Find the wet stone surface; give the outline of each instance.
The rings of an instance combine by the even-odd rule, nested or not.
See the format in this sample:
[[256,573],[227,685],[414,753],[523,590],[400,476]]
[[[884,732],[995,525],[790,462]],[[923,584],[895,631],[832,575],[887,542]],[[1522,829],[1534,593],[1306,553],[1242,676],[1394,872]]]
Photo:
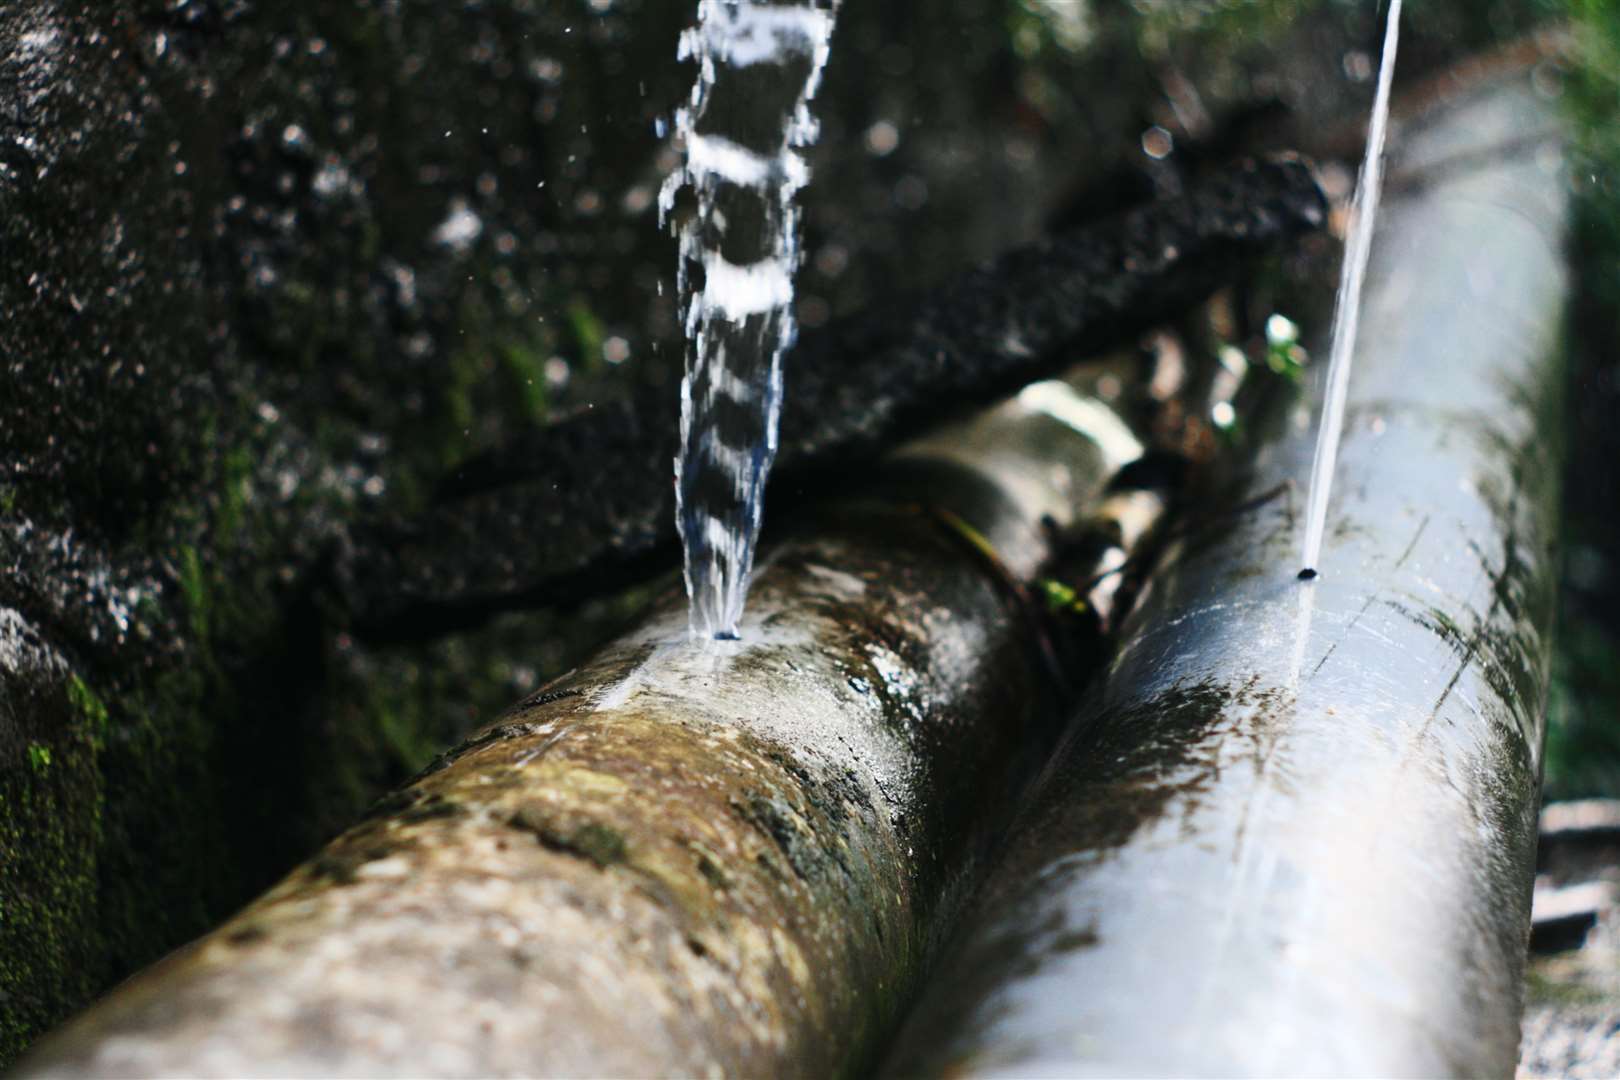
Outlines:
[[[349,639],[320,595],[319,569],[347,521],[381,504],[408,505],[474,445],[547,413],[547,361],[603,370],[609,327],[591,305],[592,285],[635,272],[649,222],[629,194],[655,179],[651,101],[620,85],[632,62],[627,15],[526,4],[262,4],[166,0],[119,6],[41,2],[0,9],[0,557],[0,896],[0,1062],[37,1030],[136,965],[206,927],[470,722],[526,691],[561,655],[552,623],[542,620],[410,650],[370,651]],[[640,50],[673,54],[675,12],[639,23]]]

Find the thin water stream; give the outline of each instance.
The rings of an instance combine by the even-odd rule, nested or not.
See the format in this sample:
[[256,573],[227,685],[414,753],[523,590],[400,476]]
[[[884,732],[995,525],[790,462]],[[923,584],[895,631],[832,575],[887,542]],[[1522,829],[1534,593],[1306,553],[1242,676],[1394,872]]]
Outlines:
[[1311,473],[1300,579],[1308,581],[1317,578],[1329,499],[1342,431],[1352,363],[1359,328],[1362,294],[1381,194],[1391,86],[1397,53],[1402,0],[1392,0],[1388,14],[1380,72],[1365,153],[1352,209],[1350,231],[1346,249],[1334,317],[1327,389]]
[[681,394],[680,453],[675,463],[678,527],[685,551],[685,580],[691,603],[690,632],[695,640],[735,640],[752,569],[767,477],[775,455],[783,388],[782,357],[794,340],[794,275],[800,260],[797,192],[808,182],[809,170],[799,151],[814,142],[819,128],[809,108],[829,56],[838,0],[699,0],[697,25],[683,35],[679,55],[699,65],[690,102],[675,113],[676,133],[685,145],[685,164],[667,180],[660,197],[661,218],[674,224],[679,243],[678,282],[688,346]]

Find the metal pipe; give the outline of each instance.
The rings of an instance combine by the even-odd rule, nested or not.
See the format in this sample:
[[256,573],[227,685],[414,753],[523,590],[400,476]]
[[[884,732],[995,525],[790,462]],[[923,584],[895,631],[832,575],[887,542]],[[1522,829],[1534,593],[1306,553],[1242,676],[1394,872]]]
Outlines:
[[1325,550],[1315,584],[1294,578],[1312,435],[1301,415],[1258,455],[1236,504],[1257,500],[1184,543],[1130,627],[1105,687],[1066,739],[998,868],[968,910],[966,929],[890,1061],[892,1075],[1015,1076],[1511,1076],[1514,1070],[1533,867],[1559,499],[1562,318],[1569,282],[1562,246],[1568,197],[1553,109],[1520,78],[1484,89],[1407,124],[1375,254]]
[[672,592],[638,630],[485,728],[224,927],[132,980],[40,1046],[19,1068],[20,1076],[826,1075],[868,1062],[897,1019],[944,898],[1006,815],[1010,795],[1055,737],[1053,676],[1037,615],[1021,598],[1060,537],[1084,532],[1108,479],[1143,449],[1107,402],[1068,382],[1047,384],[896,460],[886,493],[818,511],[762,560],[740,643],[690,644],[684,598]]

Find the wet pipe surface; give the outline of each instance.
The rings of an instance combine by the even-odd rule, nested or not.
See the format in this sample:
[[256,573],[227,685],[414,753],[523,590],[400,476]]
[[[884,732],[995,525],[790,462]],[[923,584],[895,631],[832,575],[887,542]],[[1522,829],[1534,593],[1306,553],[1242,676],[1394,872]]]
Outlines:
[[[1105,690],[1073,727],[1005,859],[969,910],[967,930],[891,1062],[894,1073],[1010,1075],[1230,1074],[1509,1075],[1516,1061],[1556,562],[1562,309],[1568,283],[1561,247],[1565,194],[1560,161],[1523,145],[1390,204],[1374,262],[1363,341],[1319,579],[1298,581],[1297,554],[1311,435],[1302,417],[1255,458],[1247,493],[1286,492],[1184,543],[1127,633]],[[1545,104],[1511,84],[1427,117],[1399,152],[1409,166],[1549,123]]]
[[[136,979],[43,1043],[23,1065],[24,1075],[143,1074],[824,1074],[870,1065],[900,1017],[936,928],[1010,810],[1012,796],[1056,737],[1054,655],[1021,582],[1051,556],[1058,534],[1088,535],[1108,520],[1102,492],[1126,445],[1018,398],[980,418],[947,445],[984,450],[978,465],[919,443],[888,478],[893,489],[808,511],[763,563],[740,642],[689,642],[683,597],[672,590],[637,629],[454,749],[222,929]],[[999,560],[967,540],[967,532],[999,538]],[[1038,460],[1044,484],[1012,489]]]

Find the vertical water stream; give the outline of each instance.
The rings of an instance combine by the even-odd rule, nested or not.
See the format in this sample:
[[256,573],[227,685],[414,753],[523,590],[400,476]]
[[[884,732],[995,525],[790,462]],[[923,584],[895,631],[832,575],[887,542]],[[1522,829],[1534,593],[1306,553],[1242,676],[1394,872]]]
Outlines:
[[777,448],[777,428],[783,392],[782,357],[794,339],[793,282],[799,259],[797,192],[808,182],[808,169],[799,151],[814,142],[819,130],[809,108],[828,58],[838,0],[699,0],[698,23],[681,37],[680,57],[697,62],[698,74],[689,103],[675,113],[676,130],[685,147],[685,164],[667,180],[660,197],[661,220],[674,222],[679,244],[678,284],[688,345],[681,393],[680,452],[675,464],[677,523],[685,551],[685,581],[691,602],[690,631],[697,639],[736,638],[762,518],[764,485]]
[[1300,578],[1309,582],[1317,576],[1329,498],[1341,437],[1353,355],[1358,332],[1362,293],[1382,189],[1384,152],[1393,73],[1397,55],[1402,0],[1392,0],[1387,18],[1381,66],[1365,154],[1356,191],[1333,324],[1327,390],[1311,474]]

